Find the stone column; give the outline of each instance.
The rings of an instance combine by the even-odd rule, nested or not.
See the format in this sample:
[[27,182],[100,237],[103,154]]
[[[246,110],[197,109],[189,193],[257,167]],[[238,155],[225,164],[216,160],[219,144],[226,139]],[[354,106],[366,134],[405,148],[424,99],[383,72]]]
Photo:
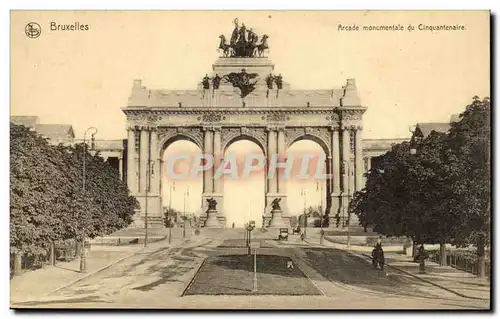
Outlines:
[[339,137],[339,133],[338,128],[332,128],[331,134],[332,142],[332,174],[333,190],[332,188],[333,194],[340,195],[340,156]]
[[[268,135],[268,145],[267,154],[268,164],[266,168],[268,171],[270,164],[270,162],[273,156],[277,153],[276,136],[276,132],[274,128],[269,128],[267,129]],[[267,192],[269,195],[269,193],[273,194],[277,193],[277,176],[275,171],[274,175],[271,179],[269,175],[267,181],[268,188],[267,186]],[[271,203],[267,203],[268,205]]]
[[350,131],[349,127],[345,126],[342,129],[342,176],[342,204],[340,217],[347,218],[347,213],[349,198],[350,193],[353,186],[351,180],[350,176],[352,175],[352,168],[350,164],[351,159],[350,152]]
[[337,221],[336,216],[340,213],[340,209],[342,204],[342,200],[340,187],[341,177],[341,168],[340,156],[341,152],[339,144],[339,127],[330,127],[331,135],[331,156],[329,157],[330,167],[330,173],[332,174],[331,183],[330,194],[329,192],[330,200],[330,205],[331,205],[329,213],[329,227],[337,227]]
[[135,131],[133,127],[128,127],[127,148],[127,185],[130,193],[135,194],[138,188],[136,184],[136,162],[135,139]]
[[119,164],[119,176],[121,181],[123,181],[123,154],[120,154],[119,158],[118,156]]
[[[280,162],[285,163],[286,157],[286,148],[285,141],[284,128],[279,128],[277,134],[277,150],[279,157]],[[277,190],[279,194],[285,194],[286,192],[285,169],[286,168],[282,168],[277,170],[278,178],[277,180],[278,184],[278,188]]]
[[157,194],[159,189],[159,180],[160,176],[159,172],[160,166],[158,155],[157,153],[158,145],[157,128],[152,126],[151,131],[151,138],[150,142],[151,144],[150,148],[151,156],[150,155],[151,163],[151,185],[150,190],[152,194]]
[[359,191],[364,188],[364,166],[362,150],[362,127],[358,126],[356,129],[355,134],[355,179],[356,191]]
[[[204,154],[209,155],[213,155],[213,132],[208,128],[204,128],[204,141],[203,150]],[[207,194],[207,195],[213,192],[213,171],[214,170],[210,169],[208,170],[204,170],[203,175],[203,193]]]
[[[217,208],[217,217],[220,225],[225,225],[226,220],[224,214],[224,209],[223,186],[223,176],[213,179],[213,198],[217,200],[218,203]],[[215,177],[216,171],[219,167],[223,158],[221,146],[221,127],[214,127],[213,134],[213,153],[214,159],[213,176]]]
[[149,140],[149,127],[141,127],[140,144],[140,193],[145,193],[147,185],[147,172],[148,162]]
[[[221,141],[221,128],[217,126],[214,130],[213,135],[213,146],[214,166],[213,171],[214,177],[216,171],[221,163],[222,158]],[[216,193],[221,193],[222,191],[222,185],[223,181],[221,176],[221,178],[214,179],[213,190]]]

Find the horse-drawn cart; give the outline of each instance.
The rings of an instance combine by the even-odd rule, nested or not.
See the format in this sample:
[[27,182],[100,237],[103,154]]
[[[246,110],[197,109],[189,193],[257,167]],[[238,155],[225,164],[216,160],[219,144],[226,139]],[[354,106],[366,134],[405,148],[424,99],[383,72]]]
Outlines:
[[289,231],[288,233],[288,228],[280,228],[280,232],[278,236],[278,240],[283,240],[288,241],[288,237]]

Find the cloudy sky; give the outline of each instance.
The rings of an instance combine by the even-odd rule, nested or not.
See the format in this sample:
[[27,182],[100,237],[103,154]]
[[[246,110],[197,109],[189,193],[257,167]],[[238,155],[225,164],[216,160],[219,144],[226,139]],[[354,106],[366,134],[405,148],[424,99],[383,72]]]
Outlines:
[[[372,11],[340,12],[263,11],[249,12],[169,12],[165,11],[119,12],[11,12],[11,115],[38,115],[42,123],[71,123],[79,139],[88,126],[98,127],[100,140],[126,138],[125,121],[121,108],[126,106],[133,79],[140,78],[148,88],[194,89],[204,74],[211,72],[212,64],[217,58],[218,35],[223,34],[229,37],[236,17],[260,35],[269,34],[270,57],[275,64],[275,73],[281,73],[292,89],[329,89],[342,86],[347,78],[355,78],[363,106],[369,107],[364,116],[364,138],[395,138],[409,136],[408,127],[416,122],[431,122],[448,121],[451,115],[462,111],[473,95],[489,96],[489,12],[376,12]],[[406,31],[339,31],[339,25],[403,25]],[[409,23],[417,28],[419,24],[433,25],[450,24],[465,25],[466,31],[407,31]],[[89,31],[50,31],[50,22],[58,24],[88,24]],[[42,26],[42,36],[30,40],[24,33],[25,24],[34,20]],[[293,207],[301,207],[300,187],[296,186],[297,202]],[[260,211],[262,203],[254,203],[252,211]],[[310,202],[319,203],[321,198],[311,196]]]

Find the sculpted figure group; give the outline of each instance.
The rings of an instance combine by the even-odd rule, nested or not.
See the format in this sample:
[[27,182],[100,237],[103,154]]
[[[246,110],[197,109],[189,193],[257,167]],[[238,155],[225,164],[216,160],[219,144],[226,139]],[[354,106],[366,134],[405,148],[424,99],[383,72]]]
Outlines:
[[264,34],[261,39],[258,45],[259,38],[252,28],[248,29],[243,22],[240,27],[238,19],[234,19],[234,23],[235,27],[232,33],[229,44],[228,44],[225,35],[219,35],[220,41],[218,50],[223,52],[224,57],[254,57],[256,56],[263,57],[264,51],[270,49],[267,43],[268,35]]

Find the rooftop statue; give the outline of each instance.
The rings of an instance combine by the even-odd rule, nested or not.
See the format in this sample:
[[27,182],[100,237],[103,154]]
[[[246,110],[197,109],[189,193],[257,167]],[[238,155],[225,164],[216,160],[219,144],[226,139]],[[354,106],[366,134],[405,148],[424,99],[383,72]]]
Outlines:
[[264,51],[269,49],[267,42],[269,36],[265,34],[261,37],[261,42],[257,44],[259,38],[252,28],[247,28],[243,22],[240,27],[237,17],[234,21],[234,28],[228,45],[225,35],[219,35],[220,41],[218,52],[222,51],[224,57],[254,57],[256,56],[263,57]]

